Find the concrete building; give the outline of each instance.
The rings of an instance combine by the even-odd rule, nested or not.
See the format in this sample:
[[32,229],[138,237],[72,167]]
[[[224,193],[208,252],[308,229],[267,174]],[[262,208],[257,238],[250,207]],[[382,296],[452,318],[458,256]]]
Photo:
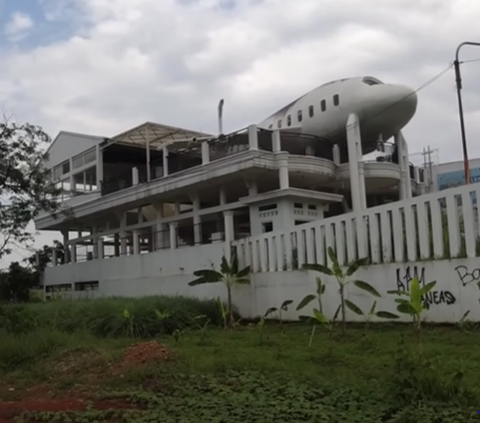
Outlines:
[[[231,134],[222,134],[220,112],[219,136],[149,122],[112,137],[97,137],[61,132],[51,145],[48,166],[52,168],[55,183],[63,188],[63,203],[71,208],[72,216],[57,219],[45,213],[35,220],[36,229],[62,231],[64,251],[54,253],[52,266],[45,270],[44,283],[47,293],[62,289],[72,293],[93,289],[104,295],[144,295],[165,292],[157,281],[173,284],[182,281],[199,268],[217,264],[223,254],[229,255],[234,244],[266,233],[282,231],[350,213],[358,213],[387,202],[405,200],[425,193],[423,170],[409,165],[407,143],[400,131],[414,115],[417,101],[415,93],[407,87],[385,84],[372,76],[339,80],[320,86],[280,110],[262,122]],[[375,160],[367,160],[364,155],[378,151]]]

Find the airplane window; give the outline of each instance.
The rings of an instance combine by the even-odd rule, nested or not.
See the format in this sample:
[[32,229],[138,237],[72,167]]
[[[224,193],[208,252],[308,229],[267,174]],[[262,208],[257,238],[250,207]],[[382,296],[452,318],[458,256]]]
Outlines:
[[302,110],[299,110],[297,113],[298,122],[301,122],[302,120]]
[[281,118],[280,121],[279,119],[277,124],[278,128],[281,128],[282,124]]
[[314,113],[314,109],[313,105],[310,105],[308,111],[309,109],[309,117],[313,117]]
[[291,118],[291,115],[288,115],[287,118],[287,126],[289,126],[290,128],[292,120]]
[[321,103],[321,110],[322,112],[326,111],[326,100],[322,100]]
[[272,129],[273,128],[273,124],[270,124],[269,127],[269,129]]
[[334,106],[338,106],[339,104],[339,95],[337,94],[333,96],[333,102]]
[[375,78],[371,77],[367,77],[363,78],[362,82],[370,86],[374,85],[378,85],[383,84],[381,81]]

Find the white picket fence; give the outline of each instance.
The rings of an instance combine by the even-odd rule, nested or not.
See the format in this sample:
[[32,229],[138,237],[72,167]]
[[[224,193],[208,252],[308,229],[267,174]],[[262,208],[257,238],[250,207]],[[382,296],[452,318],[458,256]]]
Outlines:
[[252,272],[271,272],[289,270],[299,268],[305,263],[329,264],[327,249],[330,245],[335,251],[340,264],[345,265],[359,258],[368,257],[372,263],[385,263],[442,259],[480,256],[480,247],[479,218],[476,199],[480,199],[480,183],[476,183],[416,197],[409,200],[392,203],[368,209],[358,213],[350,213],[293,227],[289,230],[268,233],[235,241],[233,245],[236,249],[239,259],[239,264],[243,266],[250,265]]

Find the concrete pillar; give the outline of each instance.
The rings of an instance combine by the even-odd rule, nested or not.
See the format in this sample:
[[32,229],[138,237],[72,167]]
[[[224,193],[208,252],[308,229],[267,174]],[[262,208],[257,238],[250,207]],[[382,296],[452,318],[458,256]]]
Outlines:
[[99,258],[98,249],[98,239],[97,237],[98,229],[96,225],[92,227],[91,234],[91,238],[93,249],[93,255],[94,259],[95,259]]
[[403,145],[403,153],[405,166],[406,174],[405,184],[406,196],[407,199],[412,198],[412,190],[410,173],[409,162],[409,157],[408,146],[406,141],[402,133],[400,133],[401,142]]
[[221,186],[219,192],[219,201],[220,205],[225,205],[227,202],[226,191],[225,187]]
[[114,253],[115,257],[121,256],[120,255],[120,237],[119,233],[115,233],[114,236]]
[[257,126],[255,125],[251,125],[248,127],[248,131],[249,149],[252,150],[258,150],[258,133]]
[[151,181],[151,167],[150,148],[150,144],[148,140],[147,139],[146,146],[146,170],[147,182]]
[[201,146],[202,160],[202,164],[206,164],[210,162],[210,153],[209,144],[207,141],[203,141]]
[[56,246],[55,245],[52,249],[52,263],[55,268],[58,264],[58,251]]
[[231,244],[234,239],[234,228],[233,211],[223,211],[224,218],[225,234],[225,256],[228,261],[230,261],[231,255]]
[[404,151],[404,145],[403,145],[401,133],[400,132],[394,136],[394,140],[397,150],[398,158],[400,169],[399,197],[400,200],[404,200],[407,198],[406,187],[406,183],[407,173],[405,168]]
[[164,216],[164,203],[155,203],[154,206],[156,213],[156,220],[154,238],[154,250],[164,249],[163,225],[162,221]]
[[359,175],[359,181],[358,179],[360,196],[361,204],[361,208],[363,209],[367,209],[366,192],[365,179],[364,166],[364,162],[360,162],[358,163]]
[[120,254],[123,255],[127,255],[127,234],[125,231],[121,231],[123,232],[120,232],[121,246]]
[[336,165],[340,165],[341,163],[340,149],[338,144],[335,144],[333,147],[333,161]]
[[135,229],[137,230],[133,230],[133,254],[136,254],[134,255],[140,254],[139,235],[139,230]]
[[280,153],[275,153],[276,162],[277,162],[279,169],[279,181],[280,189],[288,189],[289,187],[289,182],[288,159],[288,153],[284,152],[278,152]]
[[96,180],[97,190],[101,190],[101,184],[103,180],[103,171],[104,173],[103,164],[103,150],[99,147],[101,146],[97,144],[96,149],[96,158],[97,162],[96,167]]
[[71,258],[70,248],[69,243],[69,232],[67,231],[62,231],[63,238],[64,254],[64,262],[65,264],[70,262]]
[[103,238],[101,237],[99,237],[97,241],[97,246],[98,256],[97,256],[100,260],[104,259],[104,249]]
[[362,204],[359,180],[360,179],[358,161],[359,161],[357,144],[361,143],[360,127],[358,117],[354,114],[350,114],[346,125],[347,141],[349,164],[351,193],[352,201],[352,208],[355,213],[362,209]]
[[71,254],[71,263],[76,263],[77,261],[77,251],[76,247],[77,247],[75,242],[72,242],[70,246]]
[[169,174],[168,152],[168,148],[169,147],[165,146],[163,148],[163,176],[168,176]]
[[280,131],[277,129],[272,132],[272,150],[275,154],[275,152],[280,152],[281,150],[281,140]]
[[196,193],[191,196],[191,197],[193,208],[193,214],[194,236],[194,244],[197,245],[201,244],[201,218],[199,214],[198,215],[200,208],[200,200],[199,195],[200,194]]
[[177,222],[173,222],[169,224],[170,236],[170,248],[172,249],[176,249],[177,247],[177,230],[178,224]]
[[132,185],[134,186],[139,184],[139,174],[138,169],[139,168],[136,167],[132,168]]

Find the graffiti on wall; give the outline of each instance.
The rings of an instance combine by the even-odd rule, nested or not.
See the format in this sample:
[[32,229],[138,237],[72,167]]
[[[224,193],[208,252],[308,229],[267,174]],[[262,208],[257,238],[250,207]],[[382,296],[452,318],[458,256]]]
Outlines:
[[[425,267],[421,266],[408,266],[396,269],[396,290],[406,292],[410,291],[410,285],[414,278],[417,278],[421,286],[425,286],[425,284],[431,282],[427,277]],[[448,290],[436,290],[437,285],[435,288],[425,295],[423,300],[430,305],[436,305],[443,304],[450,305],[456,303],[456,297]]]
[[466,286],[472,283],[480,284],[480,268],[473,268],[469,269],[468,266],[460,265],[454,268],[460,281],[463,286]]

